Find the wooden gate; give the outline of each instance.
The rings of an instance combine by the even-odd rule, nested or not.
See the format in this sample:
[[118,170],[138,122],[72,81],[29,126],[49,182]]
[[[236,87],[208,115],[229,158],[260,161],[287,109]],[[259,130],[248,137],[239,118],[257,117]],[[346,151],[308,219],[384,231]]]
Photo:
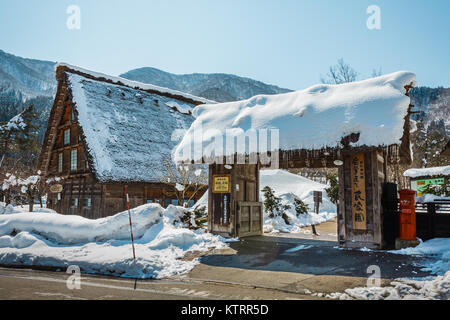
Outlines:
[[223,236],[240,237],[259,235],[263,233],[262,222],[263,218],[262,213],[262,205],[259,201],[259,164],[241,164],[229,165],[211,164],[209,170],[209,192],[208,213],[209,231]]
[[246,237],[251,236],[262,235],[263,233],[262,205],[260,202],[238,202],[237,206],[237,210],[236,229],[238,237]]

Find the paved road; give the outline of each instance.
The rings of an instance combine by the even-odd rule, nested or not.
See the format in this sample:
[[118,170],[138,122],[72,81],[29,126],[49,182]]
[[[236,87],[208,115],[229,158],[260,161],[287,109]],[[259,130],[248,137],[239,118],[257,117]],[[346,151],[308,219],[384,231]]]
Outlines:
[[109,300],[113,299],[128,300],[136,299],[153,300],[170,300],[211,299],[215,300],[274,299],[306,299],[311,297],[300,294],[248,285],[225,282],[188,279],[150,280],[138,280],[103,277],[81,274],[81,290],[72,290],[68,289],[66,282],[69,275],[63,272],[57,272],[23,269],[0,268],[0,300],[26,299],[43,300],[51,299],[90,300]]

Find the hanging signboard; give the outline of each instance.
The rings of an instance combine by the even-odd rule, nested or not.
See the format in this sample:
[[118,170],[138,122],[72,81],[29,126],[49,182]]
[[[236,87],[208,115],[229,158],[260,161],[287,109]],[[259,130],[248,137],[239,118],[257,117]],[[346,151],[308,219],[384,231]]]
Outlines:
[[231,193],[231,175],[227,174],[228,175],[213,175],[212,184],[212,193]]
[[59,193],[63,190],[63,186],[60,184],[55,184],[51,186],[50,187],[50,192],[53,193]]
[[352,198],[352,208],[353,224],[353,228],[357,230],[367,230],[366,211],[366,202],[365,179],[364,154],[357,154],[351,156],[350,160],[351,172]]

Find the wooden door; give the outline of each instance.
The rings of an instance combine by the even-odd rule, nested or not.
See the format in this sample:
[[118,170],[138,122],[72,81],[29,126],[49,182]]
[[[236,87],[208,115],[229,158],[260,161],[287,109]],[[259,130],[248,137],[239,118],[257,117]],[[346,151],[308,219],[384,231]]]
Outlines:
[[237,207],[237,223],[236,228],[238,238],[261,235],[263,234],[263,228],[262,205],[260,202],[238,202]]
[[209,199],[208,210],[209,228],[210,232],[217,233],[225,236],[242,237],[262,234],[262,205],[259,201],[259,165],[253,164],[238,164],[231,166],[212,164],[214,165],[210,165],[209,178]]

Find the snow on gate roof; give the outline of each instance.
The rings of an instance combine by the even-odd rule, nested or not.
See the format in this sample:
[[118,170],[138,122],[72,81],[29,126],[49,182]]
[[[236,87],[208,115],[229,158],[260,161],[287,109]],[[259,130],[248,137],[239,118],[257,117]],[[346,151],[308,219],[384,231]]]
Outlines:
[[[222,154],[214,155],[215,140],[219,136],[224,137],[227,130],[235,136],[243,136],[245,131],[252,129],[279,129],[279,150],[319,150],[325,148],[341,148],[341,139],[354,133],[359,134],[359,140],[350,146],[355,147],[366,146],[370,147],[399,145],[404,133],[404,125],[410,103],[405,86],[416,86],[415,74],[405,71],[390,74],[358,82],[335,85],[322,84],[313,86],[305,90],[276,95],[259,95],[247,100],[211,105],[200,105],[194,109],[193,114],[196,119],[174,153],[175,161],[198,161],[203,157],[212,159],[217,156],[229,156],[236,152],[233,148],[224,147]],[[250,150],[247,143],[245,153],[257,152],[260,150]],[[269,151],[274,151],[269,147]]]
[[[190,111],[197,105],[203,103],[205,99],[183,94],[179,92],[150,85],[133,82],[133,87],[116,84],[118,79],[122,85],[124,79],[105,76],[94,73],[86,70],[63,65],[61,70],[67,75],[68,87],[72,94],[72,99],[79,124],[83,132],[87,150],[90,156],[91,166],[99,182],[106,182],[110,181],[119,182],[131,181],[136,182],[160,182],[167,170],[165,160],[170,159],[172,150],[178,141],[171,138],[181,134],[178,130],[187,130],[194,119]],[[163,90],[159,95],[156,90]]]

